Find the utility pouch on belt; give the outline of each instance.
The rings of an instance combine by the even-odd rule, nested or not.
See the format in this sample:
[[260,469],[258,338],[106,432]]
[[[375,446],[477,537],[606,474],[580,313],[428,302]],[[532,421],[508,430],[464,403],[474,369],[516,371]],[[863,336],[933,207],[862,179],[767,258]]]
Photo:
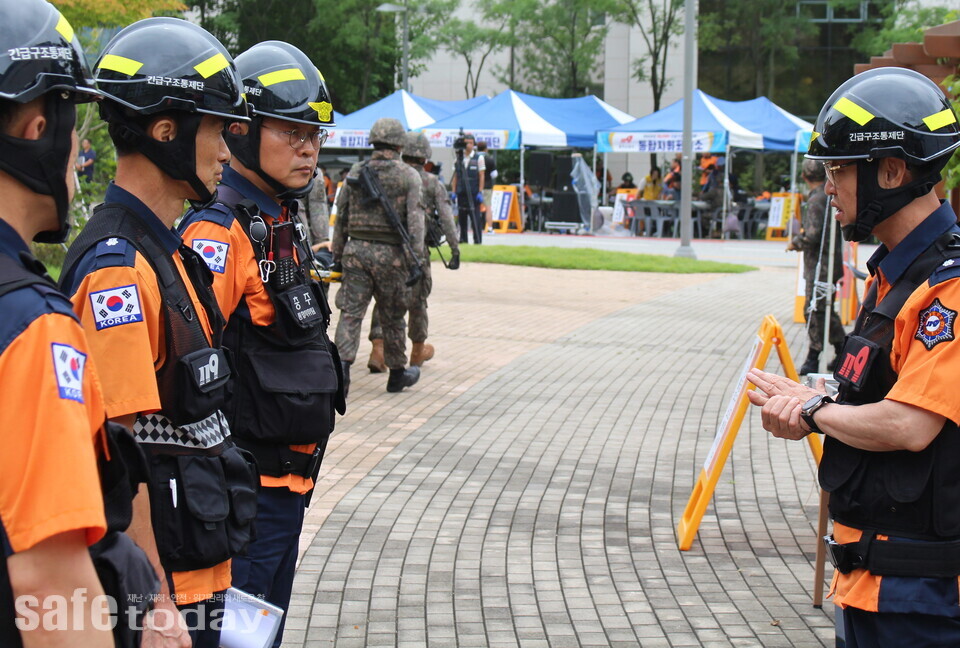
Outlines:
[[154,453],[151,459],[151,474],[150,493],[153,523],[161,562],[167,571],[190,571],[214,566],[244,551],[252,538],[252,521],[256,514],[256,504],[259,481],[255,461],[249,453],[239,447],[229,447],[217,456]]

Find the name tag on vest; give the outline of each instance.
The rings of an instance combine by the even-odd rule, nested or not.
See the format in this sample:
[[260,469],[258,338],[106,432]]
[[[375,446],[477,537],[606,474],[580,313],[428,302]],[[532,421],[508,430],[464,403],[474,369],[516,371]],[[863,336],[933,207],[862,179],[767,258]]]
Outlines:
[[231,374],[230,368],[223,350],[210,348],[197,351],[189,354],[183,359],[189,367],[196,387],[203,393],[207,393],[224,384],[229,378]]
[[321,318],[321,311],[310,285],[298,285],[279,294],[280,300],[295,323],[304,329],[313,327]]

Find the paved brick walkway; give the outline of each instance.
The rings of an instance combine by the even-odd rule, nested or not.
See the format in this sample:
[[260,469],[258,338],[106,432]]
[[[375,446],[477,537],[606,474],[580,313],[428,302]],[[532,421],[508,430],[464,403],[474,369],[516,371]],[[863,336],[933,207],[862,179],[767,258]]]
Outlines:
[[435,266],[435,296],[431,303],[431,341],[439,348],[419,384],[402,394],[386,394],[385,377],[366,374],[364,346],[355,368],[348,414],[338,425],[308,517],[284,646],[532,646],[831,646],[833,611],[810,606],[817,494],[808,446],[774,439],[761,430],[756,414],[746,420],[691,551],[679,552],[674,531],[763,314],[773,313],[784,326],[795,356],[804,351],[802,327],[791,323],[794,272],[780,267],[735,276],[598,273],[467,265],[455,274]]

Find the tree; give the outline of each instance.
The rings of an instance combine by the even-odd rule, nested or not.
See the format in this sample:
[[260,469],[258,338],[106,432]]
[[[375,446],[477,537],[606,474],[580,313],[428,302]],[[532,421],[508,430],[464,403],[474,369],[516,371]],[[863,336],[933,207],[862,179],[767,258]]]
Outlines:
[[446,23],[440,32],[441,46],[464,59],[467,66],[467,73],[463,83],[466,98],[476,97],[482,71],[487,59],[496,47],[502,46],[509,41],[504,35],[504,29],[507,25],[507,18],[498,27],[490,28],[481,27],[474,22],[453,18]]
[[533,0],[503,0],[491,2],[485,6],[485,14],[504,16],[510,29],[505,36],[505,43],[512,48],[511,62],[507,69],[497,66],[498,79],[514,88],[540,95],[558,97],[576,97],[600,90],[596,79],[599,57],[607,35],[606,13],[615,8],[614,0],[551,0],[540,2]]
[[[851,38],[851,46],[866,56],[878,56],[890,48],[893,43],[912,42],[922,42],[925,29],[947,22],[947,15],[952,11],[945,6],[934,5],[916,0],[888,0],[874,3],[880,20],[867,24],[865,29],[860,30]],[[847,11],[856,10],[860,0],[833,0],[834,11]]]
[[725,57],[736,51],[743,55],[737,59],[742,68],[738,72],[745,73],[743,80],[749,83],[748,92],[752,97],[764,95],[770,97],[774,96],[776,77],[781,70],[793,68],[798,60],[798,46],[801,39],[816,33],[816,28],[806,15],[798,12],[796,0],[739,0],[735,2],[714,0],[702,2],[699,24],[699,38],[700,60],[716,56]]
[[76,30],[82,27],[124,26],[138,20],[152,16],[160,12],[178,12],[187,8],[180,0],[52,0],[52,4],[56,6]]
[[639,28],[647,52],[634,61],[634,77],[641,82],[649,82],[653,98],[653,111],[660,110],[662,97],[671,80],[666,77],[667,56],[672,38],[681,35],[683,31],[680,16],[684,6],[684,0],[619,0],[616,12],[618,20],[633,27]]

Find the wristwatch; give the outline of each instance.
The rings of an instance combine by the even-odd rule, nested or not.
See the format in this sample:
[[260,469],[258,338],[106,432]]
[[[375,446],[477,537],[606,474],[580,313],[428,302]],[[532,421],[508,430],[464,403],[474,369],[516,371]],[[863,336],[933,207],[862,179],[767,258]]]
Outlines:
[[823,434],[823,431],[819,428],[814,420],[814,414],[827,404],[836,402],[832,398],[824,394],[818,394],[805,402],[801,409],[801,418],[814,433]]

